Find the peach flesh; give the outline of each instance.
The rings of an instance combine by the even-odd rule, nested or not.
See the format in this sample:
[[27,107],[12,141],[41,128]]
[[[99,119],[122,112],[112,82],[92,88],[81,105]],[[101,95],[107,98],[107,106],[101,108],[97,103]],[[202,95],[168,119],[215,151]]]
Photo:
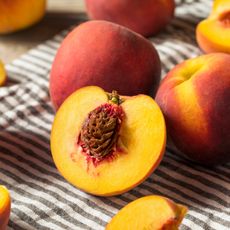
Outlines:
[[0,86],[3,86],[5,84],[6,80],[7,76],[6,78],[6,73],[4,65],[1,61],[0,59]]
[[225,12],[221,14],[218,19],[219,19],[219,21],[224,25],[222,26],[230,27],[230,12]]
[[11,200],[10,195],[8,191],[4,186],[0,185],[0,228],[1,230],[5,230],[7,227],[8,222],[10,214],[11,206]]
[[[89,193],[101,196],[110,196],[123,193],[133,188],[145,180],[156,168],[159,164],[164,153],[166,138],[166,133],[163,115],[153,99],[145,95],[141,95],[130,97],[121,97],[122,101],[121,106],[124,113],[120,126],[118,138],[114,150],[113,154],[108,154],[102,160],[93,158],[82,150],[78,143],[78,137],[87,118],[89,113],[108,102],[108,94],[99,87],[92,86],[82,88],[78,90],[69,97],[65,101],[56,114],[52,129],[51,138],[51,150],[55,164],[63,176],[71,183],[77,187]],[[147,132],[147,128],[151,130],[151,132]]]
[[[118,135],[124,114],[124,112],[121,106],[119,106],[119,97],[115,91],[115,96],[112,96],[110,102],[102,105],[91,111],[86,119],[83,124],[80,134],[78,138],[78,145],[82,148],[82,152],[86,154],[88,160],[91,160],[96,167],[100,161],[108,159],[112,160],[113,154],[117,151],[117,147]],[[120,149],[119,153],[123,152]],[[97,138],[102,137],[99,139]]]
[[175,203],[171,200],[165,197],[154,195],[150,195],[138,199],[130,203],[124,207],[114,216],[110,222],[106,227],[106,230],[129,229],[135,229],[142,230],[146,229],[157,230],[161,229],[162,230],[176,230],[179,226],[183,219],[187,211],[187,207]]
[[229,41],[230,37],[230,1],[223,0],[217,1],[219,0],[215,0],[213,6],[212,11],[208,18],[204,20],[199,23],[196,29],[196,38],[199,45],[202,50],[206,53],[219,52],[230,53],[230,45]]

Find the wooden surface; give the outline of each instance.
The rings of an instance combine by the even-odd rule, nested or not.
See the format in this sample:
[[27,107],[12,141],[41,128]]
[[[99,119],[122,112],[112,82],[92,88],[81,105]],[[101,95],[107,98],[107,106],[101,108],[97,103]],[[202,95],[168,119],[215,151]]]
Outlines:
[[24,53],[29,49],[52,37],[60,31],[70,26],[78,23],[81,19],[86,17],[84,8],[84,4],[83,0],[48,0],[47,9],[46,15],[42,21],[38,24],[26,30],[22,31],[9,35],[0,36],[0,59],[2,59],[4,63],[8,63],[19,56]]

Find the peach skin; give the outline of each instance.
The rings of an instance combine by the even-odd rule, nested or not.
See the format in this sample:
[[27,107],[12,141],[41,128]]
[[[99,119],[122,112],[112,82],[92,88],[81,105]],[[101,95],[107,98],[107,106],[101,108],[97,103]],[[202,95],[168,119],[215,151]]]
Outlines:
[[229,162],[230,158],[230,96],[230,55],[221,53],[212,53],[214,54],[205,55],[192,59],[186,61],[178,65],[172,70],[168,74],[161,84],[156,96],[156,100],[164,113],[168,130],[171,137],[178,149],[196,161],[208,166],[220,164]]
[[230,1],[226,0],[215,0],[214,3],[212,11],[208,18],[199,23],[196,30],[196,35],[197,41],[200,47],[204,52],[208,53],[215,52],[219,52],[230,53]]
[[9,220],[11,205],[11,201],[10,196],[8,191],[4,186],[0,185],[0,230],[5,230],[7,226]]
[[95,86],[88,86],[78,90],[69,96],[61,106],[57,113],[52,127],[51,138],[51,150],[54,161],[61,174],[73,185],[89,193],[100,196],[110,196],[123,193],[133,188],[145,180],[156,168],[159,164],[163,156],[165,147],[166,137],[166,132],[164,119],[160,109],[151,97],[144,95],[139,95],[131,97],[127,97],[119,96],[115,90],[111,94],[106,92],[100,88]]
[[123,208],[114,216],[110,222],[106,227],[106,230],[123,230],[121,229],[128,230],[177,230],[184,217],[187,212],[187,207],[176,203],[166,197],[154,195],[150,195],[145,197],[140,198],[130,203]]
[[174,0],[109,0],[111,1],[103,0],[85,0],[88,14],[91,19],[101,20],[105,20],[113,22],[124,26],[129,28],[134,31],[143,35],[143,36],[147,36],[154,35],[164,28],[171,20],[174,14],[175,4]]
[[45,12],[46,0],[1,0],[0,3],[0,34],[6,34],[14,32],[19,30],[24,29],[36,23],[41,20],[44,15]]
[[122,26],[110,22],[102,21],[89,21],[77,27],[65,38],[60,47],[53,62],[50,79],[50,96],[55,109],[57,109],[69,95],[79,88],[91,85],[95,85],[101,87],[110,93],[114,88],[122,94],[130,96],[142,93],[154,96],[159,85],[161,73],[161,65],[158,53],[152,44],[146,39],[140,35]]
[[6,72],[4,66],[4,65],[1,61],[0,59],[0,86],[4,85],[6,81],[7,76],[6,78]]

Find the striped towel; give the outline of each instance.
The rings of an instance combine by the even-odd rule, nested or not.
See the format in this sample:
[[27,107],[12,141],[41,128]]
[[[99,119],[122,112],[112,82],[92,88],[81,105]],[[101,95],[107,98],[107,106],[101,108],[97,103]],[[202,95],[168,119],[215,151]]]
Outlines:
[[[101,230],[118,210],[128,203],[144,195],[155,194],[166,196],[189,207],[189,211],[182,224],[180,229],[204,230],[230,230],[230,165],[220,166],[212,170],[193,164],[184,157],[179,155],[168,146],[164,159],[158,169],[142,184],[129,192],[119,196],[107,198],[96,197],[85,193],[72,186],[62,178],[55,167],[51,156],[49,142],[51,126],[54,116],[48,93],[48,81],[51,65],[58,47],[68,31],[64,31],[52,39],[31,50],[8,66],[9,83],[6,87],[0,88],[0,182],[9,188],[12,198],[12,210],[8,229],[23,230],[40,229],[44,230],[79,229],[90,229]],[[201,51],[196,47],[195,36],[195,27],[198,21],[207,16],[211,6],[211,0],[194,1],[190,0],[179,0],[177,6],[176,17],[166,30],[150,40],[154,43],[160,55],[163,65],[162,76],[178,63],[186,59],[199,55]]]

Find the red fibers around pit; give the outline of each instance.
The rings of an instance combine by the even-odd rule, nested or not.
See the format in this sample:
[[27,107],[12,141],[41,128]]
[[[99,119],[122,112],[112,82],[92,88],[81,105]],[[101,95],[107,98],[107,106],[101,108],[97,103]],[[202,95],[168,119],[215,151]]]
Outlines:
[[119,137],[119,132],[121,125],[121,123],[124,117],[124,113],[122,107],[118,105],[107,103],[98,107],[89,113],[87,119],[84,121],[86,122],[93,116],[96,114],[101,112],[106,113],[106,115],[110,117],[117,118],[117,123],[115,132],[118,134],[115,144],[113,146],[112,150],[106,155],[100,158],[92,156],[89,150],[83,141],[82,142],[81,133],[78,137],[77,144],[81,149],[83,155],[84,153],[88,166],[91,162],[96,168],[102,161],[112,162],[116,156],[114,156],[118,154],[114,154],[123,152],[122,149],[117,146],[117,141]]

